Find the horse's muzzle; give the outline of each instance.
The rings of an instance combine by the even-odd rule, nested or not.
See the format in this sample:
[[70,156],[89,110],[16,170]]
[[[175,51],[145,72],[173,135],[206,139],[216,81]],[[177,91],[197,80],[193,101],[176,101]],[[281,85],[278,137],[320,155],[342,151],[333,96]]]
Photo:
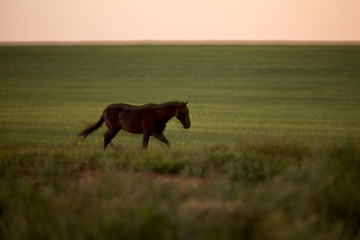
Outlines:
[[191,124],[190,122],[183,124],[184,129],[186,129],[190,128]]
[[184,118],[186,119],[181,119],[180,121],[182,124],[184,128],[185,129],[186,129],[190,128],[191,124],[190,119],[188,119]]

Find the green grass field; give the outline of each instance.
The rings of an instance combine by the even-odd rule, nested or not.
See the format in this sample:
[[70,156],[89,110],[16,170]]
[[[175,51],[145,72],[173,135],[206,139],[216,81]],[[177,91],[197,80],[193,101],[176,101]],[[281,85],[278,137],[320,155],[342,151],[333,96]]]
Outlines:
[[[217,239],[360,239],[360,84],[360,46],[324,45],[135,45],[109,46],[46,46],[0,47],[0,239]],[[174,100],[188,100],[192,127],[185,131],[176,119],[169,121],[165,134],[173,146],[168,149],[156,140],[150,138],[150,149],[141,151],[141,136],[122,132],[113,140],[114,147],[102,152],[103,127],[81,143],[75,136],[89,122],[95,122],[108,104],[118,102],[137,104],[166,102]]]
[[[317,141],[324,138],[360,137],[360,80],[360,48],[356,46],[233,46],[229,45],[199,46],[143,46],[114,46],[4,47],[0,48],[0,121],[1,143],[20,144],[67,144],[84,126],[83,122],[93,122],[97,121],[103,109],[110,103],[119,102],[142,104],[150,102],[159,103],[172,100],[189,100],[189,106],[193,127],[188,131],[183,131],[175,120],[170,122],[166,134],[172,143],[179,146],[183,141],[187,145],[205,145],[217,143],[233,144],[237,140],[248,136],[297,138]],[[120,134],[114,141],[140,145],[140,137]],[[100,140],[105,130],[99,130],[89,142],[95,142],[95,138]]]

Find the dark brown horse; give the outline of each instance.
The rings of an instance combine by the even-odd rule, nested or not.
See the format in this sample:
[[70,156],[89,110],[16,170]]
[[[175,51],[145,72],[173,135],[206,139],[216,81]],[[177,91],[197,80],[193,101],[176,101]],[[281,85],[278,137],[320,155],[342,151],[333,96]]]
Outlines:
[[104,136],[104,150],[118,132],[122,129],[128,132],[138,134],[143,134],[142,147],[147,149],[150,136],[153,136],[170,147],[170,144],[163,134],[167,122],[175,116],[182,124],[185,129],[187,129],[191,126],[189,115],[189,111],[187,107],[187,102],[172,101],[174,102],[170,102],[159,104],[148,104],[140,106],[136,106],[122,103],[109,105],[104,111],[99,121],[80,132],[77,136],[84,138],[89,134],[98,128],[105,122],[108,129]]

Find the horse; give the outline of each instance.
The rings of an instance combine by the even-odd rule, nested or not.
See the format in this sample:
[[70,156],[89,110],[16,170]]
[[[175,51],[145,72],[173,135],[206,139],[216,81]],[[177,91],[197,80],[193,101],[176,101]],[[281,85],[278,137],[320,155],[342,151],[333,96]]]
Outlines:
[[154,104],[152,103],[139,106],[131,105],[123,103],[111,104],[105,108],[98,122],[91,125],[79,133],[77,137],[85,138],[92,132],[99,128],[105,122],[107,129],[106,133],[104,135],[104,143],[103,147],[106,151],[107,146],[116,135],[122,129],[127,132],[137,134],[142,134],[142,148],[146,149],[148,146],[150,136],[153,136],[170,147],[170,143],[163,134],[167,122],[175,116],[178,119],[185,129],[190,128],[191,124],[189,114],[189,110],[187,107],[187,102],[173,101],[160,104]]

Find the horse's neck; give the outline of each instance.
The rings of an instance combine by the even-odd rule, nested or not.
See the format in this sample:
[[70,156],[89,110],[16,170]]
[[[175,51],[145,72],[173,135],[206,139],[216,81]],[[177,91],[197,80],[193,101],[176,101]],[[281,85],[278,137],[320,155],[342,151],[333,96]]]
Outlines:
[[161,108],[156,111],[158,111],[158,115],[160,120],[165,123],[169,121],[171,118],[175,116],[175,114],[176,108],[172,106],[166,106],[168,107]]

